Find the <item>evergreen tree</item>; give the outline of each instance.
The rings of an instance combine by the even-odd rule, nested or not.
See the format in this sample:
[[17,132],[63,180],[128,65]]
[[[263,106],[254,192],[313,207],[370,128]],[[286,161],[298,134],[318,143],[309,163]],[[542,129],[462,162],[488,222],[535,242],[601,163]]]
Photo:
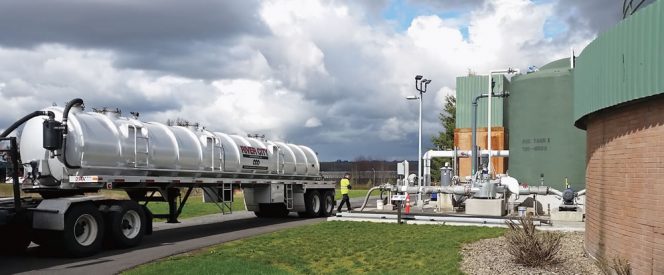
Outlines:
[[[431,140],[435,148],[431,149],[438,150],[452,150],[454,147],[454,133],[456,118],[456,97],[453,95],[449,95],[445,97],[445,101],[443,105],[443,111],[438,116],[444,130],[440,132],[437,135],[432,137]],[[452,159],[441,158],[437,158],[432,160],[431,168],[432,182],[440,182],[440,168],[443,167],[444,163],[449,161],[452,166]]]

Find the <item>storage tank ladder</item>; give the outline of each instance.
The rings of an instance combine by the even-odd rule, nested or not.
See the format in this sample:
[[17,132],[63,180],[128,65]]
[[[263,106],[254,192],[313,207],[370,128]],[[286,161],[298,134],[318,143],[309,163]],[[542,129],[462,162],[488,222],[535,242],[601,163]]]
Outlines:
[[222,184],[222,201],[221,206],[222,214],[226,214],[225,210],[227,209],[229,212],[229,214],[232,214],[233,193],[233,188],[232,183],[226,183]]
[[[133,129],[134,141],[134,167],[147,167],[149,163],[149,137],[143,135],[139,136],[138,134],[141,128],[134,125],[128,125],[129,129]],[[139,150],[139,140],[144,145],[144,149]],[[139,163],[139,155],[141,160]]]
[[293,197],[293,184],[284,184],[285,188],[284,190],[285,192],[285,197],[286,207],[288,210],[292,210],[294,206]]

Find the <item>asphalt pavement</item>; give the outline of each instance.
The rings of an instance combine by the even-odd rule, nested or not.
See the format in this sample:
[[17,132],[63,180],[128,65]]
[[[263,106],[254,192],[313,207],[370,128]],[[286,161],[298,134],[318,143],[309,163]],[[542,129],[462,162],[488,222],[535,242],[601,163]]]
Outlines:
[[[107,249],[91,257],[85,258],[64,258],[55,251],[43,249],[34,245],[21,255],[11,256],[0,256],[0,274],[65,274],[69,275],[82,274],[116,274],[127,269],[162,258],[195,250],[213,245],[299,226],[323,222],[326,218],[302,219],[293,213],[287,218],[256,218],[253,212],[240,211],[229,215],[217,214],[182,220],[179,224],[155,223],[153,234],[145,237],[141,245],[130,249],[120,250]],[[353,207],[359,207],[363,198],[350,199]]]

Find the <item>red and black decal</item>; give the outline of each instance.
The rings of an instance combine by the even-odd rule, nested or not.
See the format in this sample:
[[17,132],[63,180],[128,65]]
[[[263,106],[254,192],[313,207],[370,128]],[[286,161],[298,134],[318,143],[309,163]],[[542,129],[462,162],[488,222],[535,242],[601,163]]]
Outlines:
[[242,156],[246,158],[263,159],[268,159],[268,151],[267,149],[251,147],[249,146],[240,146],[240,150],[242,154]]

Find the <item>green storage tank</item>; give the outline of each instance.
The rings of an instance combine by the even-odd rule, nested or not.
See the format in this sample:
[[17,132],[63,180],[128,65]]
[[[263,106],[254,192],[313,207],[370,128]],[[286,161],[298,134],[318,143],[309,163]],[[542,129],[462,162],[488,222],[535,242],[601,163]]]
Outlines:
[[536,72],[516,76],[511,79],[508,114],[509,120],[509,144],[510,152],[508,173],[523,183],[530,185],[540,185],[540,175],[544,174],[544,184],[560,190],[565,189],[564,182],[566,177],[575,190],[585,189],[585,166],[586,144],[585,132],[574,127],[573,98],[573,76],[569,58],[565,58],[549,63]]

